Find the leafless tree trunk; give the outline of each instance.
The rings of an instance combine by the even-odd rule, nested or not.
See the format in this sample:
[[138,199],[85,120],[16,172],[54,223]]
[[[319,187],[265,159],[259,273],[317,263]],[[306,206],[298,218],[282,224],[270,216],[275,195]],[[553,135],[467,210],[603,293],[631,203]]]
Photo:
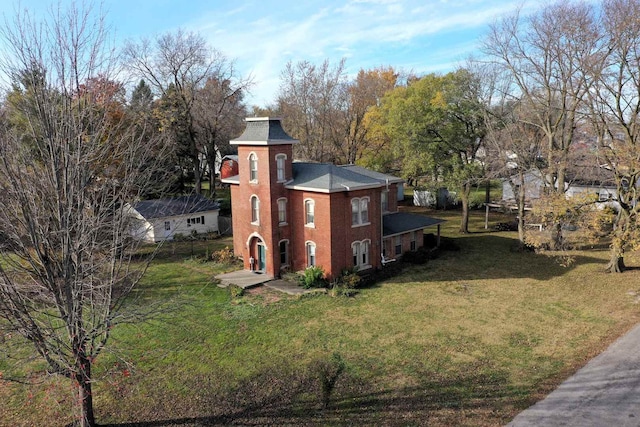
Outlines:
[[18,333],[33,344],[38,355],[47,363],[49,371],[69,378],[77,389],[77,423],[82,426],[94,426],[92,365],[107,343],[113,327],[125,318],[122,306],[124,300],[143,275],[147,264],[131,262],[137,243],[130,236],[131,221],[127,202],[133,202],[154,170],[154,164],[163,154],[159,142],[145,138],[144,123],[136,125],[117,109],[118,103],[113,92],[97,92],[90,83],[97,78],[105,81],[118,74],[116,56],[109,48],[102,15],[93,16],[91,8],[76,9],[75,3],[67,10],[53,10],[42,23],[24,11],[0,29],[4,47],[1,71],[14,80],[3,109],[0,132],[0,237],[0,326]]
[[513,77],[510,72],[505,72],[503,67],[472,60],[470,66],[478,76],[482,85],[483,103],[486,107],[484,114],[487,133],[484,146],[485,150],[484,158],[489,177],[507,180],[513,192],[514,199],[507,201],[516,204],[518,215],[518,228],[519,244],[522,249],[526,245],[525,219],[527,199],[526,194],[527,185],[525,177],[527,172],[536,172],[542,152],[540,145],[544,137],[539,128],[527,123],[523,118],[529,115],[526,106],[518,100],[514,100],[510,92]]
[[595,82],[593,90],[589,92],[591,112],[591,124],[599,142],[598,153],[602,165],[613,172],[617,186],[617,199],[619,210],[615,220],[611,246],[610,260],[605,270],[611,272],[620,272],[625,269],[624,254],[626,249],[637,244],[640,239],[640,233],[637,224],[640,207],[638,200],[638,186],[640,179],[640,102],[640,12],[640,0],[605,0],[603,4],[603,34],[602,47],[594,57],[593,65],[588,71]]
[[301,141],[296,147],[295,155],[305,160],[322,162],[336,161],[338,156],[334,147],[343,143],[346,136],[340,119],[346,105],[347,96],[344,66],[344,59],[332,68],[326,59],[320,67],[305,61],[296,64],[288,63],[281,74],[281,83],[278,98],[278,108],[283,116],[285,126],[292,135]]
[[194,189],[197,194],[201,193],[206,162],[203,158],[206,152],[207,134],[203,135],[200,120],[207,114],[197,109],[202,108],[217,108],[209,105],[202,107],[202,102],[197,101],[198,95],[205,87],[210,79],[229,80],[232,94],[237,89],[245,90],[251,84],[249,80],[230,81],[235,79],[232,63],[220,52],[209,47],[201,36],[179,30],[175,33],[168,33],[160,36],[153,40],[142,40],[138,43],[128,43],[123,54],[130,69],[149,82],[164,103],[165,127],[172,130],[178,146],[182,147],[181,154],[188,160],[194,175]]
[[222,155],[231,154],[230,140],[239,135],[244,127],[244,119],[246,115],[246,109],[243,102],[244,94],[251,84],[250,80],[236,80],[232,63],[225,63],[214,73],[216,77],[208,79],[203,88],[197,91],[193,110],[194,122],[206,161],[209,174],[209,181],[211,194],[215,194],[215,176],[216,162],[220,160]]
[[[592,6],[582,2],[566,2],[562,1],[546,6],[539,12],[529,17],[522,17],[518,14],[503,19],[491,27],[483,49],[492,62],[511,75],[514,86],[509,92],[512,97],[527,105],[531,114],[521,119],[525,122],[539,128],[545,134],[547,166],[544,176],[551,191],[563,193],[568,163],[567,158],[581,110],[585,108],[582,103],[590,87],[592,80],[586,78],[584,70],[590,68],[593,51],[597,49],[599,41]],[[558,234],[556,244],[562,238]]]

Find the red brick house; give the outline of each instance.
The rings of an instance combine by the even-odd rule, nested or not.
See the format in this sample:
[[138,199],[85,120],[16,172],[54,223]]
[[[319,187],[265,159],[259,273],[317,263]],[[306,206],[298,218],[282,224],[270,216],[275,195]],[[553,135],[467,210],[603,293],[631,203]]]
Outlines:
[[293,145],[299,143],[283,130],[279,118],[246,118],[247,125],[243,134],[230,143],[238,147],[238,175],[221,180],[230,185],[231,192],[234,252],[244,260],[244,268],[276,277],[284,270],[298,271],[313,265],[322,267],[329,278],[338,276],[345,268],[380,269],[383,264],[423,245],[423,228],[432,226],[440,227],[441,220],[397,211],[397,191],[402,179],[353,165],[341,166],[331,164],[293,162]]

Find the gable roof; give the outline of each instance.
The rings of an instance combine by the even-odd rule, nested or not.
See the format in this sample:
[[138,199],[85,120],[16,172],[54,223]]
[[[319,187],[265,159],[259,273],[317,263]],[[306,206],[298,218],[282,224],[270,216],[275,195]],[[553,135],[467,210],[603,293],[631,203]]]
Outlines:
[[167,217],[204,212],[209,211],[219,210],[219,204],[200,195],[195,194],[188,196],[184,196],[168,199],[145,200],[137,202],[133,207],[146,219],[151,219]]
[[383,185],[381,181],[366,175],[347,168],[338,166],[328,163],[317,163],[295,162],[292,164],[293,172],[293,179],[287,183],[286,187],[290,189],[303,190],[328,193],[349,191],[372,188],[377,188]]
[[280,118],[260,117],[262,118],[246,118],[246,127],[243,133],[237,138],[230,141],[230,145],[269,145],[292,144],[300,142],[286,133],[282,126]]
[[446,222],[445,220],[403,212],[397,212],[395,213],[387,214],[383,216],[383,237],[387,237],[412,231],[420,230],[424,228]]

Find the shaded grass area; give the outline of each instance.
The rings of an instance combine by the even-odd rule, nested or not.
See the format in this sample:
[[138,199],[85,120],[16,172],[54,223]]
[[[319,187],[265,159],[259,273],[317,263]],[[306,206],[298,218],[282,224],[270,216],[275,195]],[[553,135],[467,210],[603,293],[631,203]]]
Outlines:
[[[135,304],[145,305],[166,300],[150,322],[121,325],[114,332],[111,349],[97,361],[96,405],[97,417],[102,424],[115,426],[236,425],[449,425],[488,426],[501,425],[538,399],[637,321],[640,271],[634,270],[617,277],[601,272],[608,256],[605,251],[575,251],[575,262],[567,268],[545,254],[514,252],[515,233],[485,233],[483,213],[473,214],[470,235],[457,235],[458,212],[427,212],[448,219],[442,233],[461,249],[456,252],[445,252],[425,265],[406,268],[400,275],[360,291],[355,298],[332,298],[324,294],[296,299],[260,289],[234,300],[211,280],[214,275],[228,267],[207,263],[190,255],[190,248],[182,246],[159,256],[150,269]],[[29,387],[0,382],[0,398],[9,403],[0,409],[0,425],[63,425],[69,421],[69,386],[62,380],[44,377],[40,386]],[[344,365],[328,395],[323,387],[339,359]],[[628,256],[629,265],[640,265],[637,253]],[[215,242],[219,249],[231,243],[223,239]]]

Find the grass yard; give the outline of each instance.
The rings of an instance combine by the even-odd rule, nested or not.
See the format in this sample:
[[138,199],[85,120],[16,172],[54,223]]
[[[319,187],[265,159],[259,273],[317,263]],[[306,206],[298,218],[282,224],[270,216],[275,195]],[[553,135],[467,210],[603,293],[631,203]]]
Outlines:
[[[354,298],[322,296],[293,298],[258,288],[235,300],[212,282],[212,277],[226,267],[192,258],[189,243],[164,247],[131,305],[149,306],[159,302],[157,315],[148,322],[118,326],[109,351],[98,360],[95,402],[98,423],[117,426],[252,425],[369,425],[500,426],[541,397],[639,320],[640,268],[616,276],[602,273],[608,252],[600,250],[574,252],[574,262],[567,268],[545,255],[514,252],[515,232],[484,232],[484,211],[473,212],[470,235],[457,235],[458,212],[429,212],[449,220],[442,231],[460,247],[422,266],[411,266],[398,276],[361,291]],[[34,387],[0,381],[0,426],[63,425],[69,422],[70,387],[66,381],[34,373]],[[230,239],[194,243],[194,256],[231,245]],[[632,266],[640,266],[639,254],[630,254],[625,261]]]

